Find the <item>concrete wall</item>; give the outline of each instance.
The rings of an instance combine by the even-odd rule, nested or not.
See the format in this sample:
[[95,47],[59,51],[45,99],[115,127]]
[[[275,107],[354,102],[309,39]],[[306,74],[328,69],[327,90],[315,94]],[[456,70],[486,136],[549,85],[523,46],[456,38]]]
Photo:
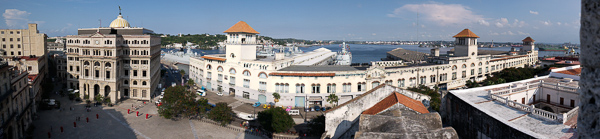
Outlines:
[[326,122],[325,128],[327,135],[335,139],[338,138],[352,127],[352,125],[358,121],[358,118],[363,111],[370,108],[383,99],[388,96],[395,91],[417,100],[425,99],[429,100],[430,97],[425,95],[419,94],[404,90],[388,85],[383,84],[373,89],[354,99],[326,112],[325,114]]

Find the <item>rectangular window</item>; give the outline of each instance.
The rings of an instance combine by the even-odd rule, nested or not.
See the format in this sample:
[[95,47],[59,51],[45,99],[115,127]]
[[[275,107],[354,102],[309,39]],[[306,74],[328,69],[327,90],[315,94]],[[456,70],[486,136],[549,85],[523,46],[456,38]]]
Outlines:
[[99,78],[99,70],[95,70],[95,77],[98,78]]
[[289,93],[289,84],[285,84],[284,91],[284,93]]
[[110,79],[110,71],[106,71],[106,79]]
[[148,64],[148,60],[142,60],[141,63],[144,64]]
[[482,68],[479,68],[478,70],[478,74],[482,74]]
[[145,71],[142,71],[142,76],[145,77],[147,76],[147,71],[143,70]]
[[129,70],[124,70],[123,74],[126,76],[129,76]]
[[475,71],[474,69],[471,69],[471,75],[474,75]]
[[560,97],[560,105],[564,105],[564,98],[562,97]]
[[142,90],[142,98],[146,98],[146,90]]
[[265,90],[266,92],[266,82],[264,82],[260,81],[259,84],[259,90]]
[[89,75],[89,71],[90,70],[86,69],[84,71],[85,76],[88,77]]
[[235,83],[235,77],[234,76],[230,76],[230,85],[233,85],[234,87]]
[[462,71],[462,78],[465,78],[466,76],[466,71]]
[[133,97],[137,97],[137,89],[133,89]]
[[[244,79],[243,85],[245,88],[249,88],[250,80],[248,79]],[[209,73],[210,73],[210,72],[209,71]]]
[[430,78],[430,82],[433,83],[435,82],[436,77],[435,76],[431,76]]
[[575,101],[571,99],[570,102],[570,107],[575,107]]
[[133,76],[137,76],[137,70],[133,70]]
[[222,82],[223,76],[222,74],[218,74],[218,79],[217,80],[218,82]]
[[70,71],[73,71],[73,66],[69,66]]

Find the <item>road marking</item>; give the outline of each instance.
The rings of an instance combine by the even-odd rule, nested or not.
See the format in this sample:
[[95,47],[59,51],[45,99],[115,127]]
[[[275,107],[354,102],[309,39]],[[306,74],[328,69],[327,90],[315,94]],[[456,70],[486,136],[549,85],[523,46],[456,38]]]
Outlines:
[[135,129],[131,127],[127,124],[118,119],[113,115],[111,113],[107,112],[103,109],[103,111],[114,119],[118,121],[117,122],[121,123],[123,125],[128,128],[132,130],[137,134],[147,139],[151,139]]
[[192,122],[190,121],[192,120],[188,120],[191,127],[191,129],[193,133],[195,139],[198,139],[197,132],[196,134],[195,128]]

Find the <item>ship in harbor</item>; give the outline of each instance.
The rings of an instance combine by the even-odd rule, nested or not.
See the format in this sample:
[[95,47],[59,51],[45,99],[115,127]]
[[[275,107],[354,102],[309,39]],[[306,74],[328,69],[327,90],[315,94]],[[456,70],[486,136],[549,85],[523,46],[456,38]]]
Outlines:
[[352,62],[352,56],[351,52],[348,51],[349,47],[344,41],[341,46],[342,47],[342,51],[338,52],[334,63],[333,65],[350,65]]
[[561,46],[563,47],[539,47],[539,51],[565,51],[570,50],[565,46]]

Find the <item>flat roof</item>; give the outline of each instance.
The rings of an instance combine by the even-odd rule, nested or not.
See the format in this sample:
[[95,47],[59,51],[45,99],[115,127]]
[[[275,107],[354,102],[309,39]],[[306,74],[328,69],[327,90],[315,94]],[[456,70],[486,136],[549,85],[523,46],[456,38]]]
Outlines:
[[462,90],[452,90],[450,93],[482,112],[507,125],[526,134],[530,135],[535,138],[555,138],[568,137],[572,133],[577,132],[570,130],[570,127],[561,123],[555,123],[536,118],[524,111],[509,107],[499,102],[488,99],[488,90],[500,86],[505,86],[516,83],[524,83],[539,80],[544,80],[544,82],[550,82],[559,80],[561,79],[550,78],[546,76],[503,84]]
[[367,67],[357,67],[342,65],[326,65],[308,66],[297,65],[293,65],[288,67],[277,70],[279,71],[351,71],[366,70]]

